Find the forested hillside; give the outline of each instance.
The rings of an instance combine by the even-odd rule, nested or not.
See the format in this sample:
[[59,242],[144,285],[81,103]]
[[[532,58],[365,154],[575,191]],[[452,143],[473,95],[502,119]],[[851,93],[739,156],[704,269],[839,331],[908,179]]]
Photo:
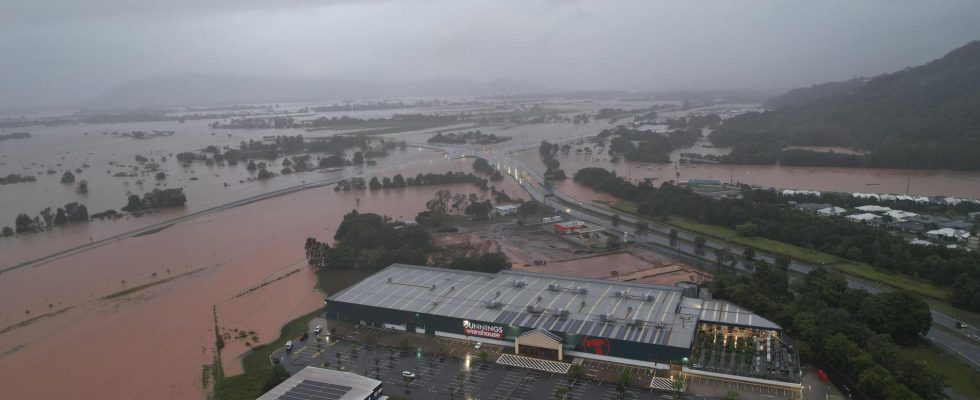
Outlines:
[[[922,168],[944,168],[966,170],[980,170],[980,96],[980,41],[975,41],[925,65],[878,76],[861,85],[855,82],[801,89],[774,101],[781,106],[772,111],[748,113],[726,121],[723,127],[710,136],[715,145],[735,147],[725,162],[769,164],[779,162],[798,165],[821,165]],[[866,150],[868,155],[843,157],[835,153],[804,154],[782,151],[783,147],[793,145],[828,146],[844,146]]]

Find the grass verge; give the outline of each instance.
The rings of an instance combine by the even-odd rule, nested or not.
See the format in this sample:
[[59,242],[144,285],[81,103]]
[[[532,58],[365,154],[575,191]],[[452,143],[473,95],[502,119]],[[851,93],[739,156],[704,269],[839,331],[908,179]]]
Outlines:
[[840,259],[832,255],[765,238],[738,236],[734,230],[723,226],[704,224],[685,218],[672,216],[668,218],[667,223],[687,230],[694,231],[731,242],[773,253],[781,254],[796,259],[819,265],[825,265],[833,263]]
[[267,389],[274,376],[274,372],[269,360],[272,352],[285,344],[286,341],[299,335],[308,330],[308,322],[323,311],[317,311],[304,315],[288,323],[281,329],[279,337],[272,343],[256,346],[243,358],[244,374],[219,379],[215,382],[213,398],[217,400],[252,400],[262,395]]
[[[773,240],[755,237],[749,238],[740,236],[732,229],[722,226],[701,223],[682,217],[670,216],[665,223],[679,228],[765,251],[785,255],[792,258],[815,264],[830,266],[843,273],[874,282],[878,282],[896,288],[909,291],[924,297],[941,301],[947,301],[948,293],[943,289],[932,284],[876,270],[870,265],[841,259],[833,255]],[[615,209],[636,215],[636,204],[627,200],[612,205]],[[953,307],[946,304],[947,309],[957,310]],[[973,314],[958,309],[959,313]]]
[[898,275],[888,273],[876,270],[868,264],[847,261],[832,265],[834,268],[844,273],[858,277],[869,281],[878,282],[896,288],[906,290],[924,297],[930,298],[942,301],[947,301],[948,295],[945,290],[929,283],[918,281]]
[[924,344],[914,347],[899,347],[901,353],[912,359],[924,362],[933,369],[947,376],[948,380],[947,384],[955,391],[967,398],[980,399],[980,373],[955,356],[941,350],[930,344]]
[[[687,218],[671,216],[666,219],[666,224],[690,231],[713,237],[741,245],[788,256],[792,258],[820,265],[826,265],[839,261],[838,257],[828,254],[773,240],[756,237],[746,237],[738,236],[735,230],[723,226],[700,223]],[[632,214],[637,215],[636,203],[628,201],[622,201],[613,205],[613,208]]]
[[[281,328],[279,336],[271,343],[254,346],[242,359],[244,373],[239,375],[217,379],[214,386],[214,400],[224,400],[255,399],[265,392],[270,382],[275,382],[275,374],[270,363],[270,356],[273,351],[283,346],[285,342],[300,335],[308,330],[309,321],[318,315],[322,316],[323,310],[319,309],[289,322]],[[317,270],[318,288],[329,294],[333,294],[370,275],[373,271],[349,270]]]
[[975,313],[957,308],[947,303],[933,299],[927,298],[924,300],[933,308],[958,320],[974,326],[980,326],[980,315]]

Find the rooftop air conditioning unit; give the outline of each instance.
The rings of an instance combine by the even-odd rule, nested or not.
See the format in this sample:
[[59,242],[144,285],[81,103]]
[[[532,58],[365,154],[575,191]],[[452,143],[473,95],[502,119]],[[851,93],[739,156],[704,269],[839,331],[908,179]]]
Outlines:
[[645,300],[648,302],[654,302],[656,299],[656,295],[652,294],[648,294],[645,296]]
[[526,287],[526,282],[525,282],[522,280],[516,280],[513,282],[513,286],[516,287],[521,288]]
[[557,313],[559,318],[567,318],[569,315],[570,314],[568,310],[562,309],[558,309],[558,313]]
[[534,305],[528,305],[527,308],[527,312],[536,314],[541,313],[542,310],[536,306]]
[[575,290],[578,294],[587,294],[588,291],[587,288],[583,287],[576,287]]
[[548,286],[548,290],[553,291],[559,291],[561,290],[561,286],[558,284],[549,284]]
[[487,308],[494,309],[498,309],[502,307],[502,303],[498,301],[492,301],[487,303]]
[[625,294],[623,291],[615,291],[614,294],[615,297],[618,298],[623,298]]

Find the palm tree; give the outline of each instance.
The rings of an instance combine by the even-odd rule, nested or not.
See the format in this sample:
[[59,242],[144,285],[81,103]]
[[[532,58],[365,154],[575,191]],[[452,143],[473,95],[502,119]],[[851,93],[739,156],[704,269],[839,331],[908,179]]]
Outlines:
[[678,399],[679,395],[684,389],[684,383],[682,378],[679,376],[672,381],[673,397],[674,400]]

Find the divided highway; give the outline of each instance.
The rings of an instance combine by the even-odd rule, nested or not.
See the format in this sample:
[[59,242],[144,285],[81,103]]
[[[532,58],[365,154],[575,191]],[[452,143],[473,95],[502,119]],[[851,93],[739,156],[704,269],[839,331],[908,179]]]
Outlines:
[[[490,156],[476,152],[471,155],[483,158],[515,178],[524,190],[534,199],[557,210],[562,211],[574,218],[601,226],[611,231],[633,233],[638,219],[631,215],[613,210],[607,207],[581,201],[548,185],[543,176],[507,153],[499,152]],[[931,309],[934,327],[926,336],[932,342],[958,355],[980,371],[980,330],[972,326],[959,333],[953,333],[956,319],[935,309]],[[648,226],[646,235],[635,237],[636,244],[694,263],[712,263],[707,258],[696,256],[694,241],[699,234],[644,219]],[[731,249],[733,254],[739,254],[744,246],[705,236],[705,254],[713,250]],[[865,289],[872,294],[892,289],[849,275],[844,275],[850,287]],[[792,259],[789,269],[794,273],[805,274],[813,269],[823,267]],[[773,254],[757,249],[756,258],[771,263],[776,262]],[[678,240],[672,245],[668,236],[671,230],[677,230]],[[610,218],[614,215],[619,215],[619,226],[613,226]],[[735,268],[747,270],[740,260]]]

